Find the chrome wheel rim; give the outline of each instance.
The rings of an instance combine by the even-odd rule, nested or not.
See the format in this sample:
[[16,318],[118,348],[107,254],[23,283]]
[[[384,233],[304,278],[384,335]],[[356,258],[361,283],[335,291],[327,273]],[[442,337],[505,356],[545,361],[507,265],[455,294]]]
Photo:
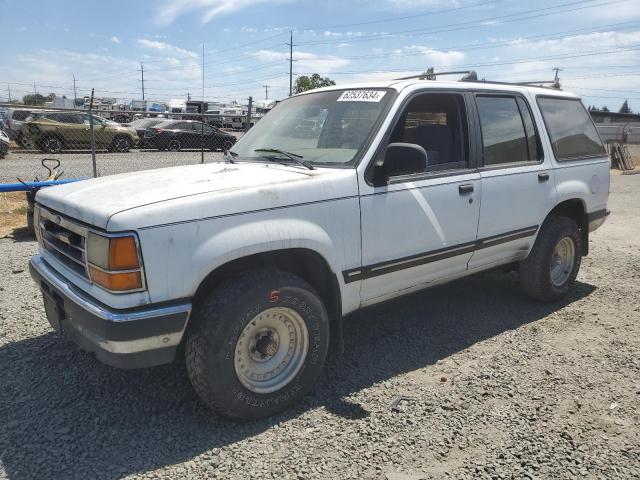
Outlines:
[[570,276],[575,262],[575,245],[572,239],[568,237],[565,237],[558,242],[553,252],[551,262],[551,281],[556,286],[562,286]]
[[309,340],[308,330],[302,317],[295,310],[285,307],[274,307],[263,311],[254,317],[243,330],[236,344],[234,359],[235,372],[242,385],[251,391],[256,393],[265,394],[280,390],[292,381],[299,372],[303,365],[307,355]]

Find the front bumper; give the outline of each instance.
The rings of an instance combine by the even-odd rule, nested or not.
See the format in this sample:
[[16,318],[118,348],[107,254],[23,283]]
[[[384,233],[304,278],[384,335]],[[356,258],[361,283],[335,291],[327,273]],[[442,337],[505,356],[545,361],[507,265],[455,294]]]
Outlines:
[[55,330],[69,337],[83,349],[93,352],[99,360],[106,364],[121,368],[142,368],[172,362],[185,330],[191,309],[191,302],[185,302],[148,306],[124,310],[111,309],[76,288],[50,266],[39,254],[30,260],[30,273],[42,290],[47,318]]

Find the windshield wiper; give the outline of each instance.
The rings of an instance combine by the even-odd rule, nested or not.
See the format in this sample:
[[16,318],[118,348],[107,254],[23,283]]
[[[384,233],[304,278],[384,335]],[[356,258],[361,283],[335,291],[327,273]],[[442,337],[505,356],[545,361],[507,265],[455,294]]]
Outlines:
[[[254,152],[277,153],[285,156],[291,160],[309,169],[309,170],[313,170],[316,168],[308,161],[303,160],[303,156],[282,150],[273,148],[260,148],[254,150]],[[275,159],[276,161],[277,159],[273,157],[270,157]]]

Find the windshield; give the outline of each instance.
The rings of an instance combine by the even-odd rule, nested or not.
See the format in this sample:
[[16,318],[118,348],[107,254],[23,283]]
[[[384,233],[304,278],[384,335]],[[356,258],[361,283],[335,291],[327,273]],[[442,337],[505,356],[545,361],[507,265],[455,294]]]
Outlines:
[[237,155],[234,160],[257,159],[275,155],[255,150],[276,149],[301,157],[306,161],[314,164],[347,165],[354,163],[359,153],[365,148],[371,132],[393,97],[392,91],[387,89],[373,90],[336,90],[306,94],[290,98],[280,103],[251,128],[232,149],[232,154]]

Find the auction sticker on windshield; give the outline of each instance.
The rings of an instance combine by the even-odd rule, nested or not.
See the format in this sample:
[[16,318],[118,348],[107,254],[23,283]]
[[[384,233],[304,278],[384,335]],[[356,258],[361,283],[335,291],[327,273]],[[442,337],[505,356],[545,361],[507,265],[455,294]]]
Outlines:
[[365,90],[349,90],[343,92],[337,100],[339,102],[343,102],[347,101],[352,102],[379,102],[383,98],[387,91]]

